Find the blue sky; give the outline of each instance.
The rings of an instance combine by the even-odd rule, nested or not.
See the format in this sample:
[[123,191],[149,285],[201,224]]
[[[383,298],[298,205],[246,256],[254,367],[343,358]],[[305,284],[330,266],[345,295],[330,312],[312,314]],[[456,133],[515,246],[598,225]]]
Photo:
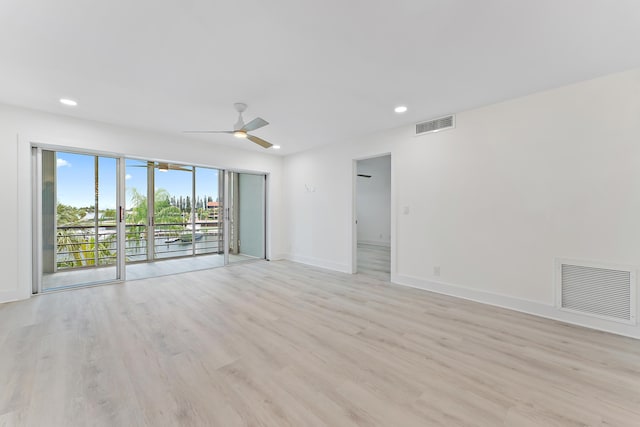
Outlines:
[[[78,207],[90,206],[94,204],[94,156],[68,153],[57,152],[57,195],[58,203]],[[116,205],[116,158],[99,157],[99,209],[114,209]],[[156,188],[166,189],[172,195],[176,196],[191,197],[191,190],[192,176],[190,172],[172,170],[162,173],[155,168]],[[147,175],[146,162],[135,160],[126,160],[126,173],[127,203],[130,204],[129,188],[135,188],[142,193],[146,193],[147,183]],[[218,196],[218,169],[196,168],[196,194],[201,197],[210,196],[215,200]]]

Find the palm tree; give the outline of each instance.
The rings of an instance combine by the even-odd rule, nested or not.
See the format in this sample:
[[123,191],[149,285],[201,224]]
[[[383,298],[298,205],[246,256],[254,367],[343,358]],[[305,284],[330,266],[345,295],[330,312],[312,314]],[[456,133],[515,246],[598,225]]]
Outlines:
[[[154,198],[154,218],[156,223],[173,223],[182,222],[182,213],[178,207],[171,205],[170,200],[170,193],[164,189],[160,188],[155,191]],[[130,188],[130,206],[132,206],[131,213],[127,215],[127,223],[131,224],[146,225],[148,220],[148,209],[147,196],[141,193],[135,188]]]
[[[135,188],[130,188],[130,205],[132,209],[127,215],[126,219],[127,227],[126,240],[131,241],[136,241],[135,248],[139,248],[143,247],[140,241],[145,239],[149,217],[147,197]],[[155,191],[154,198],[154,222],[157,227],[161,226],[163,231],[175,230],[175,236],[179,235],[184,226],[180,224],[184,222],[181,212],[179,208],[171,204],[171,195],[167,190],[160,188]]]

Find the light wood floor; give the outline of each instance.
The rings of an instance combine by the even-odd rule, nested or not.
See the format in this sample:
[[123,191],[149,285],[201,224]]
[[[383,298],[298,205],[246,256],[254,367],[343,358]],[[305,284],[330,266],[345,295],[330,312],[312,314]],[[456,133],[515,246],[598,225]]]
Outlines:
[[598,332],[458,299],[389,284],[367,276],[341,274],[283,261],[253,263],[127,283],[54,293],[0,306],[0,425],[7,426],[357,426],[640,426],[640,341]]
[[390,247],[358,243],[357,248],[357,273],[371,276],[384,281],[390,281]]
[[[162,259],[151,262],[136,263],[126,264],[126,280],[134,280],[157,277],[224,266],[224,255],[220,254],[202,255],[192,257],[185,257],[173,259]],[[46,290],[69,286],[84,285],[101,282],[114,281],[117,275],[116,266],[105,267],[63,270],[43,275],[43,289]],[[242,254],[229,254],[229,263],[239,262],[256,259]]]

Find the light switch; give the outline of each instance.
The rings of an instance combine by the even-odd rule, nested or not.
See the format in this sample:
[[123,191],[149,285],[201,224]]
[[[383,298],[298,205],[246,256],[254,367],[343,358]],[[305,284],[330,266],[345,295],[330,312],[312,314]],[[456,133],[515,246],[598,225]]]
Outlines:
[[408,215],[410,210],[409,207],[410,206],[405,206],[402,208],[402,212],[404,215]]

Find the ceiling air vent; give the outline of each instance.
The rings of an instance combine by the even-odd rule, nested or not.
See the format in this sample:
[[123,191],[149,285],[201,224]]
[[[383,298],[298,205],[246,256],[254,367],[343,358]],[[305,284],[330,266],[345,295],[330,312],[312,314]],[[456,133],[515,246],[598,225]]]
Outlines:
[[455,116],[453,115],[443,117],[416,124],[416,136],[439,131],[450,129],[455,127]]
[[618,266],[611,266],[571,261],[563,261],[557,260],[557,280],[560,285],[557,290],[557,302],[561,309],[624,323],[635,324],[636,318],[636,296],[635,271],[631,268],[622,268]]

